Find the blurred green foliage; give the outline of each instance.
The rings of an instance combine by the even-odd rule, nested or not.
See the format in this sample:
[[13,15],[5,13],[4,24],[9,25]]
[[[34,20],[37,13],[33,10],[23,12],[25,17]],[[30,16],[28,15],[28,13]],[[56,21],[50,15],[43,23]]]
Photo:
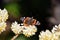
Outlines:
[[10,16],[16,17],[16,18],[20,16],[20,11],[21,7],[16,3],[8,3],[8,5],[7,3],[5,7],[8,11]]
[[26,37],[26,36],[22,34],[20,35],[15,39],[18,40],[37,40],[36,36]]

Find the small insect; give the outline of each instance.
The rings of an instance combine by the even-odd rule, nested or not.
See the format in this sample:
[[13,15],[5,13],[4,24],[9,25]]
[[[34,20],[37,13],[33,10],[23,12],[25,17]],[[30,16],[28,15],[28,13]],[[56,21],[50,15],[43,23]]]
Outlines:
[[20,20],[24,23],[22,24],[29,25],[40,25],[40,22],[35,19],[32,18],[34,17],[21,17]]

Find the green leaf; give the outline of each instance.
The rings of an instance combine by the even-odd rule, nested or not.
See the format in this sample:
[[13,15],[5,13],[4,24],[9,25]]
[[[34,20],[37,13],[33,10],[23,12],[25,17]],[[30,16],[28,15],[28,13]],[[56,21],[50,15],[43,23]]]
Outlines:
[[22,34],[20,35],[15,39],[18,40],[29,40],[31,39],[27,37]]

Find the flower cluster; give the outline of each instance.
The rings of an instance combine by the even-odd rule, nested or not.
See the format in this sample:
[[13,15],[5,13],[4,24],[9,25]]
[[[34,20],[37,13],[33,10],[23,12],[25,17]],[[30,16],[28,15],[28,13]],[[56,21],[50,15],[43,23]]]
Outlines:
[[59,36],[56,35],[48,30],[44,31],[46,32],[42,31],[39,36],[39,40],[59,40]]
[[57,26],[56,24],[54,28],[53,26],[52,33],[55,33],[55,35],[60,36],[60,24]]
[[32,36],[33,34],[34,36],[36,31],[37,33],[37,28],[35,26],[29,25],[29,27],[24,27],[23,25],[24,30],[23,28],[23,34],[28,37]]
[[12,31],[16,34],[21,34],[21,33],[28,37],[33,36],[31,35],[35,35],[35,33],[37,30],[38,29],[34,26],[30,25],[27,27],[23,26],[19,26],[21,25],[19,24],[15,21],[16,22],[12,23],[12,28],[11,26]]
[[1,34],[4,30],[5,31],[6,26],[7,26],[5,21],[8,19],[8,13],[6,9],[1,10],[0,8],[0,32]]
[[14,33],[16,34],[20,34],[22,31],[21,32],[22,28],[20,25],[21,24],[18,24],[15,20],[14,24],[13,22],[11,28]]
[[8,11],[5,9],[1,10],[0,8],[0,22],[5,21],[8,19]]
[[0,33],[4,31],[5,31],[6,26],[7,26],[5,22],[1,22],[0,25]]
[[44,33],[44,31],[40,32],[39,39],[40,40],[60,40],[60,24],[57,26],[56,24],[54,28],[53,26],[53,28],[50,33],[49,29],[48,31],[47,29]]
[[56,24],[54,28],[53,26],[52,32],[54,33],[55,32],[60,32],[60,24],[57,26]]

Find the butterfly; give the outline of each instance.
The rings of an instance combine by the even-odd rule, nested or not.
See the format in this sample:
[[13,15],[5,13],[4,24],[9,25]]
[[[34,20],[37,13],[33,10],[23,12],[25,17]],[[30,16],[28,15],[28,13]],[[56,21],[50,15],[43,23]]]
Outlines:
[[40,25],[40,22],[35,19],[32,17],[21,17],[20,20],[24,23],[30,25]]

